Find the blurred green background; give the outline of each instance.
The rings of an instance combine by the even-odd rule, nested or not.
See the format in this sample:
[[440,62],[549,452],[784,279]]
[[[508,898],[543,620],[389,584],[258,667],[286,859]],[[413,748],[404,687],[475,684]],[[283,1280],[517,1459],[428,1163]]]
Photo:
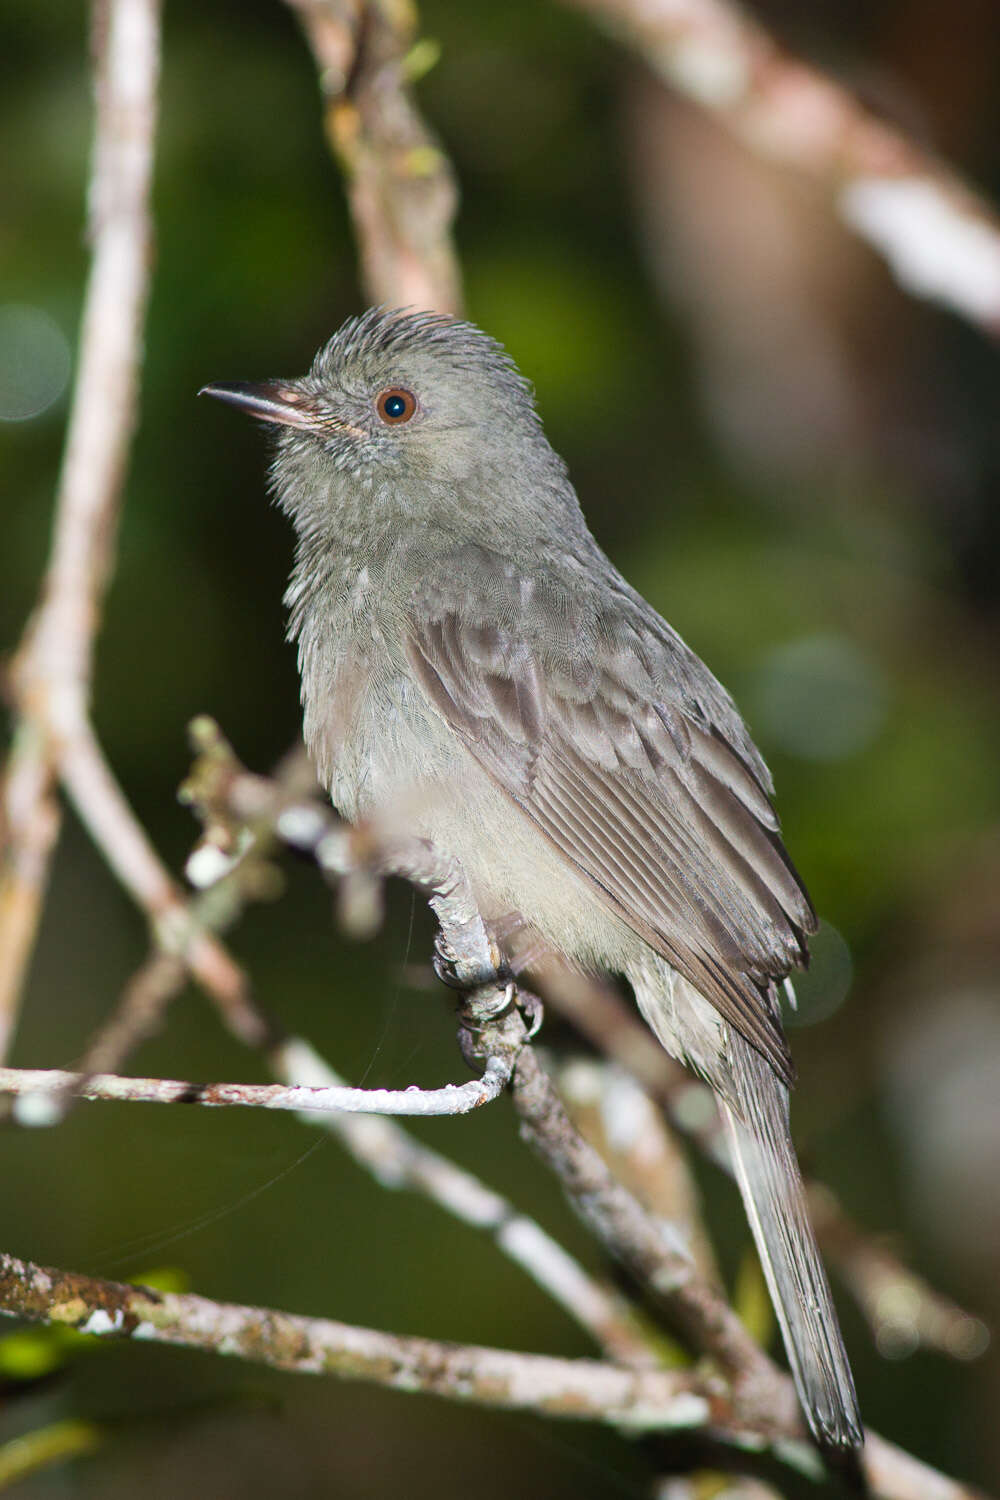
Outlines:
[[[421,12],[443,55],[418,92],[453,158],[463,191],[458,233],[471,316],[503,341],[536,385],[542,414],[601,543],[733,690],[775,772],[786,836],[825,922],[793,1041],[801,1079],[793,1117],[803,1156],[872,1230],[890,1235],[941,1289],[1000,1327],[1000,838],[996,349],[979,333],[905,298],[805,187],[754,163],[569,10],[528,0],[487,7],[433,0]],[[168,5],[155,197],[157,245],[142,406],[114,580],[100,641],[94,712],[110,758],[158,846],[178,871],[197,831],[174,794],[187,769],[186,721],[211,712],[252,767],[268,768],[298,733],[297,683],[280,607],[291,543],[264,495],[266,450],[258,430],[193,394],[205,381],[302,373],[320,342],[361,303],[341,185],[323,144],[314,68],[290,10],[273,0]],[[291,1118],[89,1105],[56,1131],[0,1133],[4,1248],[34,1260],[122,1278],[168,1267],[200,1292],[427,1335],[568,1354],[593,1353],[583,1336],[499,1254],[416,1198],[388,1194]],[[670,1451],[604,1433],[270,1373],[180,1352],[105,1347],[0,1400],[0,1442],[68,1415],[97,1420],[106,1438],[97,1455],[26,1481],[23,1495],[267,1496],[642,1495]],[[55,0],[8,0],[0,16],[0,465],[0,644],[12,649],[35,597],[46,548],[87,257],[82,235],[91,120],[85,8]],[[290,867],[285,899],[254,911],[232,938],[264,1004],[356,1081],[389,1086],[462,1077],[448,996],[411,980],[429,956],[429,921],[405,890],[394,891],[385,935],[363,947],[337,936],[326,892],[306,867]],[[775,4],[764,12],[788,37],[991,189],[1000,190],[1000,18],[987,0],[881,0]],[[63,837],[14,1057],[20,1065],[72,1065],[145,951],[144,925],[72,820]],[[995,1352],[965,1367],[928,1353],[883,1359],[850,1302],[840,1299],[867,1420],[929,1461],[984,1484],[1000,1470],[1000,1363]],[[506,1102],[476,1117],[419,1126],[421,1136],[476,1170],[599,1265],[553,1183],[519,1145]],[[173,1006],[166,1031],[129,1061],[132,1072],[211,1079],[264,1076],[191,991]],[[727,1264],[736,1264],[749,1238],[734,1194],[703,1173]]]

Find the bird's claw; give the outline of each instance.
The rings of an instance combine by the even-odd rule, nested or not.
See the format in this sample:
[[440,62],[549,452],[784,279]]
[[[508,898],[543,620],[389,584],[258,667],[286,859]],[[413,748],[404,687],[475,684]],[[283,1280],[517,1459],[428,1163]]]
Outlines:
[[544,1019],[544,1008],[540,999],[529,991],[518,991],[516,998],[516,1004],[527,1026],[527,1039],[531,1040],[539,1031]]
[[461,991],[467,990],[468,986],[458,977],[455,967],[455,960],[447,948],[442,934],[438,933],[434,941],[434,951],[432,957],[432,965],[439,980],[450,988]]

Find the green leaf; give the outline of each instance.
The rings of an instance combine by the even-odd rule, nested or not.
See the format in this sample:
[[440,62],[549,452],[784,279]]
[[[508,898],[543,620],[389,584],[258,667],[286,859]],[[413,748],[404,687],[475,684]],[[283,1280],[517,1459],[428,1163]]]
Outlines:
[[74,1419],[65,1419],[8,1441],[0,1447],[0,1489],[8,1487],[42,1469],[69,1459],[94,1453],[104,1441],[101,1429],[94,1424]]

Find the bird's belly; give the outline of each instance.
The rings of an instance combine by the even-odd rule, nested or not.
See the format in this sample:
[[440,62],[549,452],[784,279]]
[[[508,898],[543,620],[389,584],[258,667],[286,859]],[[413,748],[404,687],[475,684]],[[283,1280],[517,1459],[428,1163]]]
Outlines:
[[424,837],[463,866],[483,917],[493,928],[508,959],[556,961],[548,976],[551,983],[565,960],[574,968],[627,976],[643,1010],[666,1049],[718,1083],[725,1030],[712,1006],[673,972],[668,964],[609,907],[589,881],[550,842],[512,798],[502,791],[409,682],[399,681],[395,694],[372,693],[338,735],[338,754],[327,775],[332,799],[345,817],[370,819],[378,833]]
[[504,793],[409,683],[397,683],[395,692],[373,694],[363,705],[339,743],[329,768],[329,789],[335,805],[350,819],[367,818],[387,834],[426,837],[440,850],[458,860],[470,881],[485,920],[497,924],[516,914],[525,922],[518,942],[526,947],[539,943],[587,969],[626,972],[641,941],[604,903],[596,891],[552,845],[514,800]]

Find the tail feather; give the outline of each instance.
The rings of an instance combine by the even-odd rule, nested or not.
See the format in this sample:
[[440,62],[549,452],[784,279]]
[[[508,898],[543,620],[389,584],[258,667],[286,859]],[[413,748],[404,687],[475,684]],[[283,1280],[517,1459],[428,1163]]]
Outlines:
[[804,1413],[817,1443],[826,1453],[846,1455],[863,1445],[863,1432],[854,1385],[829,1287],[808,1216],[802,1180],[789,1132],[787,1089],[760,1055],[732,1031],[728,1047],[732,1078],[732,1097],[723,1105],[734,1149],[736,1174]]

